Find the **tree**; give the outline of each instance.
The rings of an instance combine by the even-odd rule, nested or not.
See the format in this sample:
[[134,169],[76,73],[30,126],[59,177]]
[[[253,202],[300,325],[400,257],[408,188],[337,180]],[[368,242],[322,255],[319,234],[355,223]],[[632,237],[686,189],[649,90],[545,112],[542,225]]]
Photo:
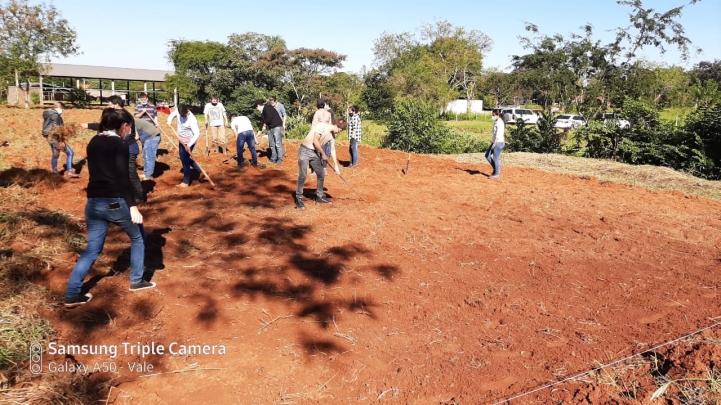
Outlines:
[[[350,106],[359,104],[361,100],[361,95],[363,88],[363,81],[359,75],[339,72],[329,76],[325,82],[323,96],[331,101],[331,105],[336,106],[336,113],[344,113]],[[339,111],[342,106],[342,111]]]
[[61,56],[65,57],[77,54],[79,49],[76,43],[76,33],[69,25],[68,21],[62,18],[59,11],[51,4],[30,5],[27,0],[10,0],[0,3],[0,53],[5,61],[7,67],[15,72],[16,78],[25,77],[25,90],[26,96],[25,107],[29,109],[30,77],[44,73],[47,68],[40,63],[50,61],[52,57]]
[[395,95],[393,91],[387,82],[387,75],[374,69],[364,74],[364,87],[361,95],[361,99],[368,109],[373,115],[375,119],[382,118],[388,118],[392,108]]
[[314,96],[320,94],[324,80],[338,68],[342,68],[342,63],[347,56],[323,49],[315,49],[299,48],[294,50],[288,51],[288,55],[282,80],[291,87],[294,97],[293,101],[297,108],[299,114],[302,114],[304,107],[312,106]]
[[[651,46],[665,53],[667,46],[676,46],[681,53],[681,58],[687,60],[692,50],[691,41],[685,36],[683,28],[678,20],[684,8],[700,0],[691,0],[685,5],[673,8],[665,12],[657,12],[651,8],[645,8],[641,0],[617,0],[618,4],[631,7],[629,18],[631,26],[617,28],[614,40],[606,45],[594,38],[593,27],[589,24],[583,27],[583,34],[572,34],[568,39],[558,34],[552,36],[538,35],[534,38],[521,38],[525,48],[533,50],[530,54],[513,57],[515,69],[526,73],[545,94],[562,102],[573,102],[578,110],[590,116],[596,115],[605,109],[613,102],[620,104],[626,94],[628,78],[638,73],[637,55],[644,47]],[[654,97],[667,93],[674,86],[663,86]],[[527,31],[538,34],[538,28],[532,24],[527,24]],[[672,81],[678,81],[674,71]]]
[[464,27],[455,27],[447,21],[443,20],[430,24],[425,24],[421,29],[422,37],[429,42],[430,52],[440,59],[442,67],[442,77],[447,78],[449,85],[463,94],[467,101],[467,112],[470,111],[471,100],[475,99],[475,91],[479,77],[481,73],[483,54],[491,49],[492,41],[487,35],[478,30],[467,31]]
[[384,33],[374,42],[375,68],[385,77],[385,81],[396,95],[420,98],[430,102],[440,109],[444,108],[447,102],[462,95],[469,100],[474,98],[481,72],[483,54],[490,49],[492,42],[489,37],[477,30],[469,31],[462,27],[455,27],[447,21],[444,20],[422,26],[420,38],[410,33]]
[[702,83],[708,80],[712,80],[716,82],[716,84],[721,85],[721,60],[716,59],[712,62],[708,61],[702,61],[695,65],[691,72],[690,72],[694,80],[700,80]]
[[192,103],[201,103],[207,100],[214,90],[210,85],[213,79],[221,70],[226,69],[230,66],[231,56],[230,50],[223,44],[211,41],[199,41],[169,40],[169,49],[167,56],[169,61],[174,65],[176,74],[168,78],[182,91],[183,97],[187,99]]

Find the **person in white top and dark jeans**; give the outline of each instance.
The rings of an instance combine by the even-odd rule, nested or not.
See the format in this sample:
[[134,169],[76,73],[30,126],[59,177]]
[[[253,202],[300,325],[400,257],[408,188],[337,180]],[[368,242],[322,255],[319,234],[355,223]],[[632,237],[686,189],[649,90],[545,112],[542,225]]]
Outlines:
[[493,168],[493,172],[490,177],[492,179],[498,179],[500,176],[500,156],[505,144],[505,124],[498,111],[494,110],[492,113],[492,118],[494,121],[492,143],[484,155]]
[[188,106],[182,104],[167,117],[167,124],[171,126],[173,119],[177,117],[177,134],[180,139],[179,146],[179,153],[183,168],[183,180],[179,187],[189,187],[191,180],[191,168],[193,168],[200,174],[203,172],[192,158],[192,151],[196,143],[200,136],[200,131],[197,120],[193,114],[189,110]]
[[232,113],[230,127],[237,134],[236,141],[238,168],[244,168],[245,161],[243,157],[245,144],[247,144],[251,154],[251,165],[258,167],[257,154],[255,146],[257,140],[251,122],[247,116],[237,116]]

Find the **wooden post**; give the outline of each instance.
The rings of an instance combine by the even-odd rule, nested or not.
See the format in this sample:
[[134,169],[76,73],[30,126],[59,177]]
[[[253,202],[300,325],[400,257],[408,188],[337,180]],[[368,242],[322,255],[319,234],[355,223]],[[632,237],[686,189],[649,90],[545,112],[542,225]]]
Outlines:
[[174,88],[174,107],[177,108],[178,106],[178,92],[177,88]]
[[76,88],[78,89],[82,88],[80,86],[80,79],[76,79]]
[[99,79],[99,100],[101,105],[103,104],[102,97],[102,79]]
[[115,80],[112,80],[111,83],[111,95],[115,95]]

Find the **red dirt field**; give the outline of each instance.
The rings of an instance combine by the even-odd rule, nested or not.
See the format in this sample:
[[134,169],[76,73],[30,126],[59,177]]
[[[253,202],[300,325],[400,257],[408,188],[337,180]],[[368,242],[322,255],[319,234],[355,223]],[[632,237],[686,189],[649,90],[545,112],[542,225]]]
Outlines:
[[[64,344],[116,345],[120,352],[113,360],[106,355],[75,355],[72,360],[45,352],[44,362],[116,362],[118,373],[94,373],[90,379],[113,380],[108,404],[375,404],[492,404],[631,355],[714,324],[721,315],[719,289],[721,202],[670,192],[660,192],[527,169],[503,168],[502,180],[488,180],[489,165],[460,164],[428,156],[412,156],[408,175],[403,175],[407,154],[361,146],[359,168],[342,170],[342,175],[366,201],[362,201],[336,176],[330,173],[325,184],[333,206],[317,206],[308,198],[306,212],[294,210],[292,196],[297,176],[297,142],[288,142],[284,166],[238,173],[218,155],[199,159],[218,187],[195,181],[189,189],[176,188],[182,177],[176,153],[165,140],[162,171],[142,211],[149,236],[146,265],[153,269],[157,289],[130,293],[127,273],[103,278],[110,268],[126,269],[129,251],[127,237],[115,227],[109,234],[104,253],[90,271],[96,282],[91,303],[72,310],[62,309],[62,295],[77,254],[66,254],[41,283],[50,289],[52,303],[41,311],[58,331],[53,341]],[[587,377],[533,393],[509,403],[646,403],[657,387],[646,380],[632,399],[623,396],[623,390]],[[68,213],[82,224],[88,175],[85,167],[79,179],[46,188],[39,206]],[[682,341],[666,354],[668,361],[699,373],[721,362],[721,345],[690,346]],[[162,345],[224,345],[225,354],[170,354],[141,356],[123,353],[123,342]],[[4,165],[21,166],[34,159],[10,155]],[[152,364],[153,370],[129,371],[128,361]],[[308,176],[306,197],[314,195],[315,178]],[[718,340],[721,334],[714,328],[701,336]],[[75,143],[76,162],[84,157],[84,147]],[[347,146],[339,147],[339,160],[348,162]],[[685,357],[692,349],[701,353],[691,361]],[[44,144],[38,159],[45,167]]]

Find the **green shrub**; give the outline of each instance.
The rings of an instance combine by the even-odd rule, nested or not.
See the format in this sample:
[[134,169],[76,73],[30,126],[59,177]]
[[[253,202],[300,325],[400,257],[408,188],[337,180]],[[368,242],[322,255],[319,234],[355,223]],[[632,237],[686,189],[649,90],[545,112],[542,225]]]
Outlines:
[[717,180],[721,179],[721,105],[715,105],[711,106],[705,106],[700,108],[689,116],[683,129],[687,139],[691,139],[697,143],[700,149],[697,158],[692,164],[689,169],[709,179]]
[[537,125],[528,125],[519,119],[514,126],[510,126],[507,137],[506,148],[512,152],[554,153],[562,152],[562,144],[563,132],[555,127],[556,120],[551,113],[540,113],[540,117]]
[[31,101],[34,105],[36,105],[40,104],[40,96],[36,93],[31,93],[30,97]]
[[289,116],[286,122],[286,139],[304,139],[308,134],[311,128],[311,124],[307,122],[307,118],[301,115],[297,115],[293,116]]
[[[621,109],[620,114],[632,123],[631,129],[623,129],[613,124],[605,124],[600,121],[593,121],[587,126],[578,129],[575,134],[577,142],[584,147],[583,157],[611,159],[631,164],[640,165],[644,164],[668,167],[693,173],[710,175],[709,168],[714,164],[705,156],[703,137],[698,134],[707,132],[703,125],[696,131],[689,127],[680,130],[672,124],[661,120],[656,109],[641,102],[627,99]],[[706,122],[713,122],[714,117],[711,115]]]
[[388,133],[382,146],[386,148],[419,153],[439,153],[439,149],[444,139],[450,136],[451,130],[440,121],[436,107],[429,103],[416,99],[402,99],[394,102],[390,120],[388,124]]
[[449,154],[477,152],[487,147],[487,142],[482,141],[474,134],[460,132],[452,130],[439,119],[437,109],[433,105],[417,99],[403,99],[395,102],[393,108],[387,134],[383,140],[381,146],[387,148],[418,153],[443,154]]
[[92,100],[92,96],[88,92],[83,89],[79,88],[73,88],[69,93],[69,100],[75,107],[83,108],[88,106]]

